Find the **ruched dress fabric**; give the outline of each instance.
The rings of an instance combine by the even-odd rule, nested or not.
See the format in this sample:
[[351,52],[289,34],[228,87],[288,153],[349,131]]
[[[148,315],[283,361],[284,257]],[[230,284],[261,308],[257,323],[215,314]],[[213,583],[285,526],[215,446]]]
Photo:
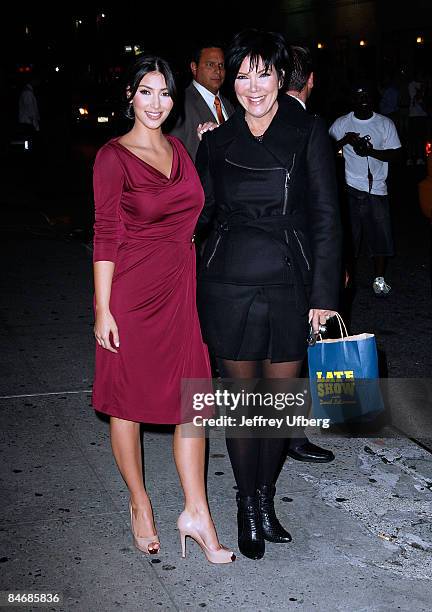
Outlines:
[[182,409],[181,398],[182,379],[209,379],[211,375],[207,349],[202,340],[196,306],[196,268],[193,232],[204,201],[203,191],[193,163],[181,142],[173,136],[167,136],[173,150],[172,168],[169,178],[134,154],[116,139],[111,140],[98,151],[94,167],[95,224],[93,261],[113,261],[115,265],[111,291],[110,309],[119,329],[120,345],[117,355],[96,345],[95,377],[92,402],[96,410],[122,419],[146,423],[177,424],[191,421],[191,413]]

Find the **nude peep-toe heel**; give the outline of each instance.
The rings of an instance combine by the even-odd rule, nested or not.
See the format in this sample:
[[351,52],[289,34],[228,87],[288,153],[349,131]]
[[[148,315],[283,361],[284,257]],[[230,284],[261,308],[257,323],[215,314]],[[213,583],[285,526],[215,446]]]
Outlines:
[[[131,524],[131,529],[133,537],[133,541],[136,548],[145,553],[150,555],[159,553],[160,549],[160,543],[159,538],[157,534],[149,537],[140,537],[135,534],[133,518],[133,514],[131,501],[129,501],[130,516]],[[157,544],[157,548],[153,547]]]
[[180,534],[182,549],[182,558],[186,558],[186,537],[189,536],[200,546],[206,557],[209,562],[215,564],[221,564],[232,563],[236,558],[235,554],[222,545],[218,550],[212,550],[207,547],[200,533],[204,531],[199,522],[195,520],[185,511],[183,511],[178,518],[177,524]]

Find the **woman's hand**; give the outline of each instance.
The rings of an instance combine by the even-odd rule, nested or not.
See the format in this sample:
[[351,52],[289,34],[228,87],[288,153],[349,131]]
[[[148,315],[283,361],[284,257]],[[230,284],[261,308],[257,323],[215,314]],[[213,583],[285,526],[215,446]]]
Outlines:
[[325,326],[327,320],[333,317],[337,314],[336,311],[320,309],[310,309],[308,317],[309,323],[312,323],[313,332],[316,334],[325,330],[320,330],[320,326]]
[[216,128],[219,127],[217,123],[213,122],[204,122],[206,123],[198,124],[197,129],[197,134],[198,138],[201,142],[202,136],[205,132],[210,131],[211,131]]
[[110,339],[110,334],[112,334],[113,341],[116,348],[120,346],[118,330],[115,320],[109,310],[103,310],[96,313],[96,319],[94,327],[94,333],[96,340],[101,347],[110,351],[110,352],[117,353],[118,351],[113,348]]

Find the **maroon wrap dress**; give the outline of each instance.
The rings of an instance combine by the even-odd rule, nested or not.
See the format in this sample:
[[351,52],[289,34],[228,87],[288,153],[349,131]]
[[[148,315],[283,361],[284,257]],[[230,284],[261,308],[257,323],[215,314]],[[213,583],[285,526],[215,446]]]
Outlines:
[[172,170],[169,178],[131,152],[115,138],[99,149],[94,166],[94,188],[95,208],[94,261],[111,261],[115,263],[110,302],[110,309],[119,329],[120,346],[117,355],[97,345],[92,403],[96,410],[123,419],[146,423],[176,424],[189,421],[181,407],[181,379],[209,379],[211,375],[207,349],[202,339],[196,307],[196,270],[193,232],[204,201],[204,194],[194,166],[182,143],[174,137],[166,136],[173,147]]

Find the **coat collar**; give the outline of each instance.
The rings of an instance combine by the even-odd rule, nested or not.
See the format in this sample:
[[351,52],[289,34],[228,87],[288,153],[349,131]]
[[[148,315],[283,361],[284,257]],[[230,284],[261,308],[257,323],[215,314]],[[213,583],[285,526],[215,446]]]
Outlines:
[[[305,128],[296,126],[296,120],[291,120],[285,109],[279,104],[278,109],[269,127],[266,131],[261,146],[265,146],[268,151],[278,160],[283,167],[287,167],[291,165],[293,152],[297,151],[305,134]],[[225,148],[230,146],[240,139],[242,144],[247,142],[251,138],[251,134],[245,119],[245,111],[240,105],[227,122],[217,130],[214,133],[216,137],[216,146]]]

